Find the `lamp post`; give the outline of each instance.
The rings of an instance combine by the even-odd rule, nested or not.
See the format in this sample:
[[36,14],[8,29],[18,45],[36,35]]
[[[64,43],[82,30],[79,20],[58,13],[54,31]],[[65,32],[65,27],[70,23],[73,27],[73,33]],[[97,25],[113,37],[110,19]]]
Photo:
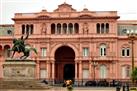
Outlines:
[[[128,37],[131,41],[131,51],[132,55],[131,53],[132,66],[132,73],[134,69],[134,41],[137,37],[137,30],[127,30],[127,35]],[[132,81],[134,84],[134,79],[132,77]]]

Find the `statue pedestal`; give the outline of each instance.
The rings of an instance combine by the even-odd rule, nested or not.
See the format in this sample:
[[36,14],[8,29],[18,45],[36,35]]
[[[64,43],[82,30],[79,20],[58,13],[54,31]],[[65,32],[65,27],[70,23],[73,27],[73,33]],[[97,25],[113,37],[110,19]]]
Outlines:
[[35,69],[36,63],[32,60],[19,60],[9,59],[11,60],[6,60],[4,64],[3,65],[3,76],[5,80],[28,80],[35,79]]

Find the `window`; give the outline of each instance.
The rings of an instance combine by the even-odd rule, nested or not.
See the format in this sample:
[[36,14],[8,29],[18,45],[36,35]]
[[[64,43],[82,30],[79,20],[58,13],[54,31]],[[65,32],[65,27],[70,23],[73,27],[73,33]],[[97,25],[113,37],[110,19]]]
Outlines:
[[106,32],[105,31],[104,23],[102,23],[101,26],[101,32],[102,34]]
[[30,28],[30,34],[33,34],[33,25],[31,23]]
[[89,55],[89,48],[83,48],[83,56],[86,57]]
[[26,25],[26,34],[29,34],[29,25]]
[[53,24],[55,23],[51,24],[51,34],[55,34],[55,24]]
[[129,57],[130,55],[130,49],[128,48],[122,48],[122,56],[125,57]]
[[42,57],[46,57],[47,56],[46,53],[47,52],[46,48],[41,48],[41,53],[42,51],[41,55]]
[[96,30],[97,34],[104,34],[109,33],[109,23],[97,23],[96,26]]
[[7,30],[7,34],[11,35],[12,33],[12,31],[11,30]]
[[43,78],[47,78],[47,70],[45,69],[40,69],[40,78],[45,79]]
[[73,33],[73,24],[71,23],[69,23],[68,28],[68,33],[71,34]]
[[74,26],[75,33],[78,34],[79,32],[79,24],[77,23],[75,23]]
[[88,79],[89,77],[89,70],[87,69],[83,69],[83,77],[84,79]]
[[67,24],[65,22],[63,25],[63,33],[66,34],[67,32]]
[[130,67],[128,66],[122,66],[122,77],[123,79],[129,77],[130,77]]
[[106,56],[106,45],[104,44],[103,43],[100,47],[100,56]]
[[100,32],[100,24],[98,22],[96,26],[97,30],[98,35]]
[[57,34],[61,34],[61,24],[59,22],[57,25]]
[[129,47],[126,51],[128,57],[130,53],[128,52],[130,52],[129,49]]
[[25,34],[25,25],[22,25],[22,34]]
[[79,24],[78,23],[72,24],[74,23],[58,23],[56,24],[52,23],[51,26],[51,34],[78,34],[79,32]]
[[101,65],[100,68],[100,78],[102,79],[107,77],[107,67],[105,65]]
[[27,25],[24,24],[20,27],[22,27],[22,34],[33,34],[34,27],[33,24],[25,24]]
[[106,23],[106,33],[109,33],[109,25],[110,24]]

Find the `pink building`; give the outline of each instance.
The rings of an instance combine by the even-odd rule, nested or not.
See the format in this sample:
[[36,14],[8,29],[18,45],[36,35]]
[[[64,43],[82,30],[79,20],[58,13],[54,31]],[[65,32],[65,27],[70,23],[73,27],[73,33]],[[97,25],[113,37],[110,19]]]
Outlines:
[[[129,39],[126,34],[126,30],[137,29],[137,20],[127,21],[117,20],[121,17],[117,15],[117,11],[90,11],[85,8],[81,11],[76,11],[70,4],[64,3],[60,5],[53,12],[49,12],[46,10],[42,10],[41,12],[33,13],[16,13],[13,19],[16,23],[13,25],[0,25],[0,78],[3,78],[2,68],[3,69],[2,65],[6,58],[10,57],[10,53],[7,49],[13,47],[12,41],[13,37],[19,38],[27,33],[31,34],[30,35],[27,41],[33,47],[37,48],[38,55],[34,55],[32,51],[30,58],[36,61],[36,76],[35,74],[36,79],[45,79],[48,81],[62,81],[65,79],[73,79],[76,81],[94,80],[105,79],[109,79],[107,80],[116,79],[125,80],[130,79],[132,62],[131,61],[132,52],[131,51],[132,47]],[[134,60],[135,66],[137,66],[137,46],[134,46]],[[135,40],[133,45],[137,45],[137,40]],[[18,55],[16,53],[16,58]]]

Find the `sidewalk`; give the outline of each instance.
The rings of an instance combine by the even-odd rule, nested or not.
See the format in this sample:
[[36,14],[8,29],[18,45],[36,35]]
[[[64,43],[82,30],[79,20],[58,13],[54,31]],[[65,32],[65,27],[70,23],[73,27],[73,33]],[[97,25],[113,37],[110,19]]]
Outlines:
[[[76,87],[71,91],[116,91],[116,88],[110,87]],[[20,89],[14,90],[9,90],[11,89],[7,90],[0,90],[3,91],[68,91],[66,88],[62,87],[54,87],[48,90],[37,90],[39,89],[31,90],[25,90],[27,89],[23,90],[18,90]],[[122,90],[121,89],[121,91],[122,91]]]

